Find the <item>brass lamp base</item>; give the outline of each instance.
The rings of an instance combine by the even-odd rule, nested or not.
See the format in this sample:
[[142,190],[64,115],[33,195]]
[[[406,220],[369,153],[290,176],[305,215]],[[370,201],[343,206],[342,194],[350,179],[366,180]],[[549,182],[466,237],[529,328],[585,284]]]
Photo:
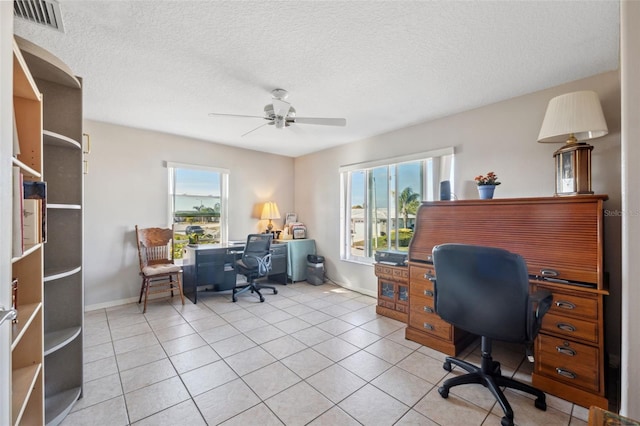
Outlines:
[[556,168],[556,187],[555,196],[567,196],[593,194],[591,187],[591,152],[594,147],[586,143],[568,143],[554,153]]

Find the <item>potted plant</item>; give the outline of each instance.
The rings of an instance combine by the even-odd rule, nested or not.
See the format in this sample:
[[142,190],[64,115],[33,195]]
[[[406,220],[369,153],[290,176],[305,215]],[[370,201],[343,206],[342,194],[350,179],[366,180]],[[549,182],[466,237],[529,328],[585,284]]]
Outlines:
[[496,186],[502,184],[498,180],[497,175],[493,172],[488,172],[486,176],[480,175],[475,178],[478,188],[480,199],[492,199],[494,192]]

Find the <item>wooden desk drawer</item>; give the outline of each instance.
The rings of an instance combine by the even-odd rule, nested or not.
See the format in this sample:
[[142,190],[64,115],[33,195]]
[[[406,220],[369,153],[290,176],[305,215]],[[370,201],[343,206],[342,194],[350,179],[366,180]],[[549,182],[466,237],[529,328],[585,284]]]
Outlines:
[[378,305],[381,306],[391,309],[394,309],[395,307],[395,303],[392,301],[390,301],[379,298],[378,301]]
[[565,293],[557,292],[553,291],[553,303],[549,312],[561,315],[573,315],[582,318],[586,318],[596,320],[598,317],[598,303],[597,299],[581,297]]
[[393,272],[391,267],[378,264],[376,264],[375,267],[375,275],[378,277],[388,279],[393,279]]
[[543,317],[542,327],[542,331],[548,332],[557,335],[565,336],[570,339],[578,339],[594,343],[598,343],[598,324],[594,322],[548,313]]
[[567,340],[540,334],[536,341],[536,368],[539,373],[556,380],[596,392],[600,392],[599,380],[600,376],[599,372],[600,356],[598,348],[573,342]]
[[432,298],[420,296],[414,297],[412,295],[409,316],[409,325],[422,331],[446,340],[450,340],[452,337],[452,326],[448,323],[442,320],[435,312]]
[[423,282],[416,282],[412,281],[410,285],[410,301],[414,297],[425,297],[434,298],[434,287],[433,283],[429,281]]
[[383,265],[379,264],[375,264],[375,271],[376,275],[381,274],[388,275],[392,275],[392,271],[390,267],[388,266]]
[[400,303],[396,303],[394,309],[400,312],[402,312],[408,314],[409,312],[409,306],[408,304]]
[[432,282],[426,278],[425,279],[425,275],[435,276],[435,270],[432,265],[418,266],[410,265],[409,270],[411,283],[417,283]]
[[408,282],[409,272],[407,267],[397,266],[392,266],[381,264],[375,264],[375,275],[380,278],[404,283]]
[[409,275],[408,268],[404,268],[402,269],[398,268],[394,268],[392,272],[393,272],[393,279],[397,282],[401,282],[406,283],[408,280]]
[[549,312],[553,314],[575,316],[580,318],[598,320],[598,297],[582,293],[582,294],[569,291],[559,290],[551,286],[537,285],[533,288],[539,288],[551,291],[553,295],[553,303]]

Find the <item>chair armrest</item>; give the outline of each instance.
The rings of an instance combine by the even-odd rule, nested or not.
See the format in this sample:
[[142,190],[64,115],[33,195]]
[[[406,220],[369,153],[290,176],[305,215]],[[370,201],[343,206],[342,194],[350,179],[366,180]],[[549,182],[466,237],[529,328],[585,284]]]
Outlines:
[[530,296],[531,305],[536,307],[535,313],[535,317],[541,319],[547,312],[550,308],[553,300],[553,297],[551,292],[547,290],[539,290]]
[[541,327],[542,319],[551,307],[553,297],[551,292],[547,290],[537,290],[536,292],[530,295],[527,316],[529,339],[533,342]]

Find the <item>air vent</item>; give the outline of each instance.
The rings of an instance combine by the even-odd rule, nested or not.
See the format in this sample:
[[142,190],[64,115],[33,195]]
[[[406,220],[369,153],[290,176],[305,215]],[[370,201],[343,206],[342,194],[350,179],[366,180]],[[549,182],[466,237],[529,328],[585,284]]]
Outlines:
[[14,16],[38,24],[64,32],[62,19],[58,2],[54,0],[14,0]]

